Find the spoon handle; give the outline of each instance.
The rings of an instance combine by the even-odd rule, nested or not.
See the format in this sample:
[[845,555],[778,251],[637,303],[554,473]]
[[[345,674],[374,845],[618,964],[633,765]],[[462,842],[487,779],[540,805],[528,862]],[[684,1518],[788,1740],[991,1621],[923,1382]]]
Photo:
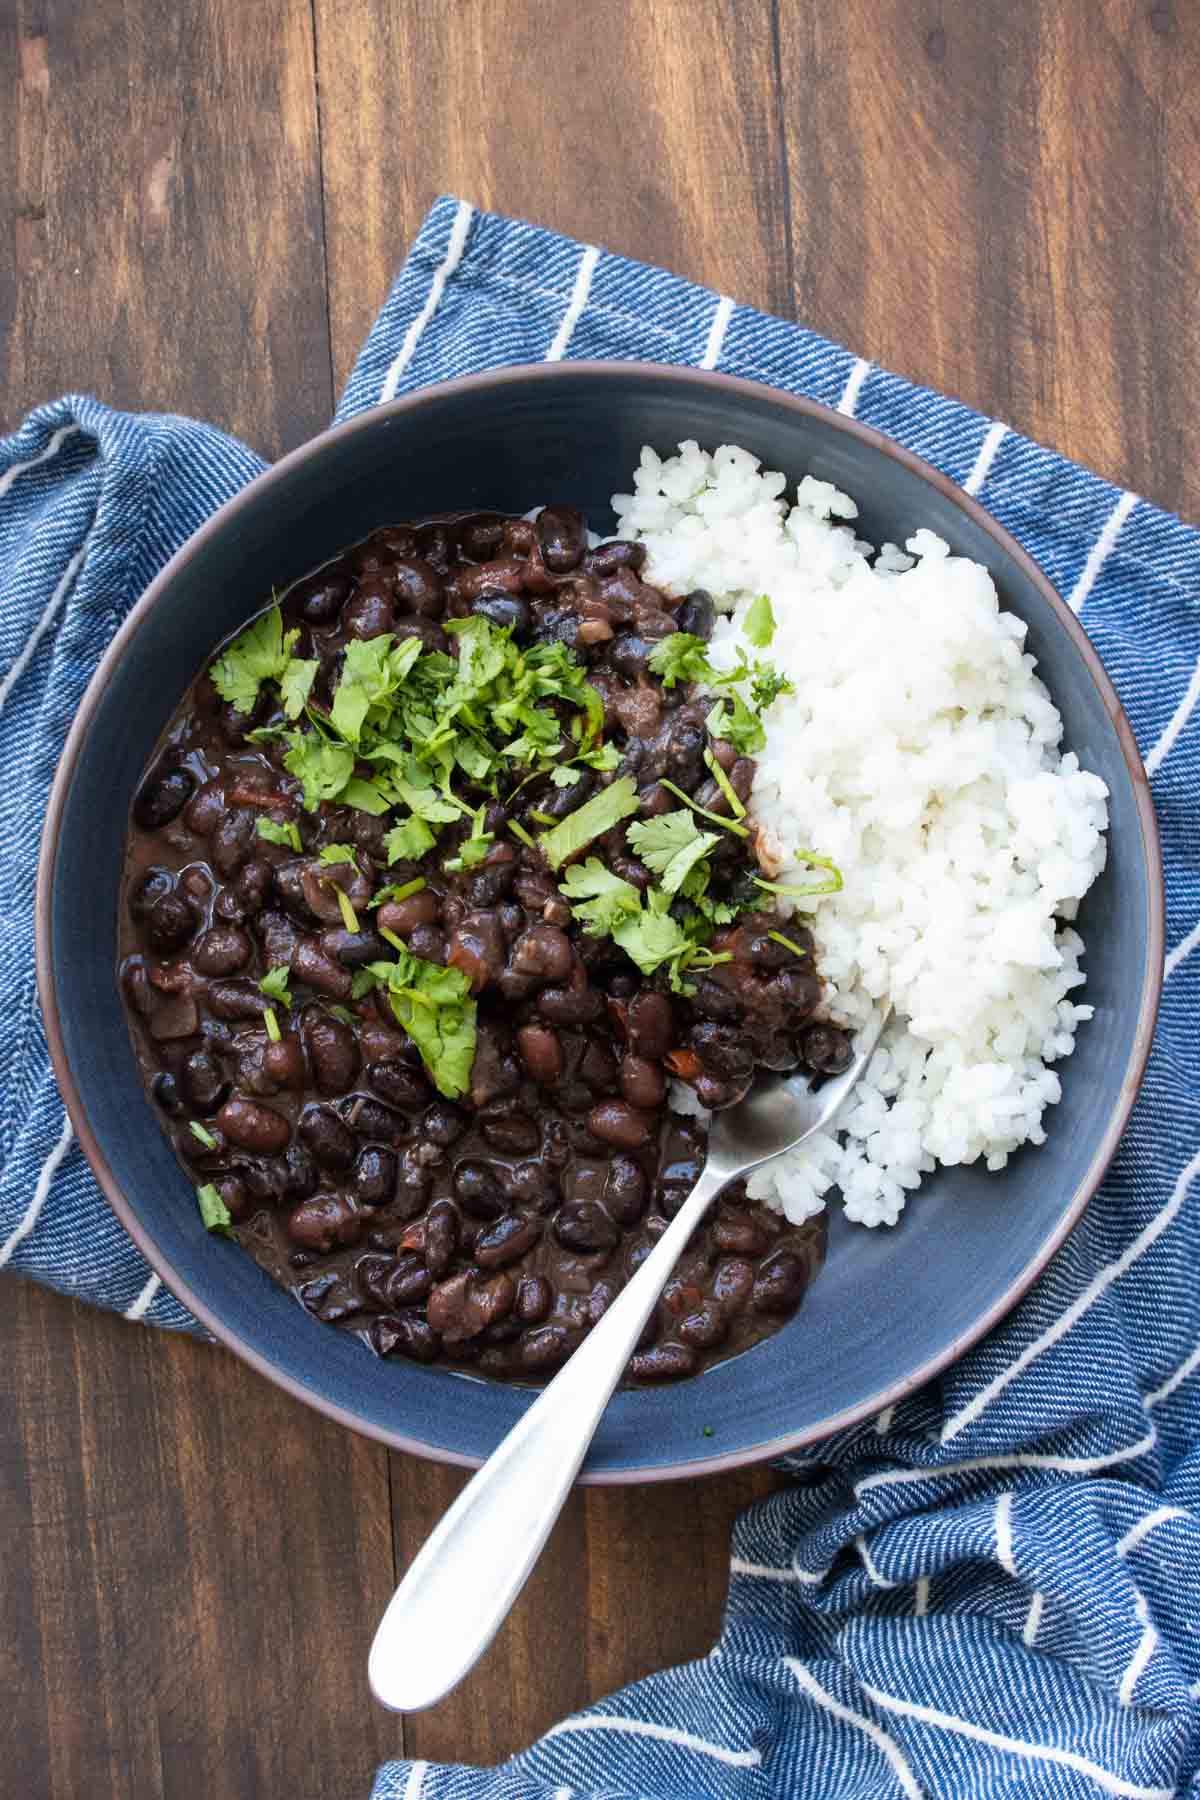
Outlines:
[[600,1419],[654,1305],[694,1228],[731,1176],[706,1168],[692,1193],[640,1269],[537,1400],[528,1409],[450,1507],[409,1568],[378,1627],[369,1659],[369,1681],[376,1698],[395,1711],[413,1711],[432,1705],[462,1680],[488,1646],[524,1585],[568,1495]]

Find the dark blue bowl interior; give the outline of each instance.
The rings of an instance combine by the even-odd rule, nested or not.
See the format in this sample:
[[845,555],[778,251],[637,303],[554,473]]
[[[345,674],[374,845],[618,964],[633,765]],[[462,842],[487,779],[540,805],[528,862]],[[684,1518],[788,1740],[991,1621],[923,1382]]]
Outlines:
[[485,1457],[529,1401],[528,1393],[374,1357],[358,1343],[314,1322],[232,1245],[208,1236],[139,1084],[115,983],[116,905],[127,811],[136,781],[172,709],[212,647],[277,589],[381,523],[470,506],[519,511],[554,497],[585,505],[595,530],[611,530],[610,494],[627,489],[643,443],[668,452],[682,439],[743,444],[793,482],[808,471],[837,483],[859,501],[861,533],[879,543],[927,525],[992,571],[1005,605],[1027,621],[1030,647],[1065,719],[1066,741],[1111,791],[1110,862],[1082,912],[1089,998],[1097,1018],[1082,1030],[1045,1148],[1020,1154],[999,1177],[964,1168],[930,1178],[896,1230],[866,1231],[832,1219],[828,1261],[795,1320],[765,1344],[678,1388],[619,1394],[600,1425],[587,1468],[592,1477],[676,1471],[720,1457],[753,1457],[875,1401],[947,1354],[1008,1298],[1052,1238],[1091,1169],[1134,1057],[1150,931],[1152,877],[1131,776],[1106,702],[1070,633],[1026,569],[949,495],[832,417],[801,414],[767,389],[694,383],[667,369],[587,371],[563,366],[550,378],[527,375],[434,391],[408,410],[373,413],[277,468],[185,551],[126,642],[96,706],[65,795],[51,895],[52,977],[68,1063],[98,1147],[167,1278],[199,1299],[222,1328],[274,1372],[360,1428],[459,1457]]

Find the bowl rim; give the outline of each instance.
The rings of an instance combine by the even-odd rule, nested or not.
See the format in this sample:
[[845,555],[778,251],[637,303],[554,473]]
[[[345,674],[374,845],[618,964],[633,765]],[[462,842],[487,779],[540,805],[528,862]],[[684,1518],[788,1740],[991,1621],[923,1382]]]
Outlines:
[[814,418],[886,455],[931,486],[985,533],[1024,573],[1047,602],[1081,658],[1112,722],[1128,770],[1141,830],[1147,882],[1147,954],[1135,1033],[1116,1104],[1082,1181],[1036,1253],[989,1309],[922,1366],[854,1405],[804,1428],[739,1450],[666,1465],[582,1471],[579,1480],[590,1485],[622,1485],[694,1478],[750,1465],[803,1449],[898,1403],[962,1356],[1016,1305],[1072,1230],[1103,1177],[1130,1116],[1150,1054],[1163,980],[1165,897],[1159,837],[1149,782],[1129,720],[1095,648],[1077,617],[1030,554],[992,514],[950,477],[884,433],[813,399],[722,372],[651,362],[582,360],[511,365],[438,383],[371,408],[310,438],[257,476],[213,513],[175,552],[138,598],[96,667],[72,723],[49,796],[40,846],[35,905],[35,956],[37,985],[51,1063],[68,1116],[109,1206],[165,1285],[213,1336],[277,1386],[346,1428],[403,1452],[473,1469],[483,1459],[439,1446],[376,1423],[335,1400],[324,1398],[240,1338],[170,1266],[119,1185],[96,1138],[66,1052],[54,983],[52,896],[63,810],[101,695],[126,648],[187,563],[242,510],[299,465],[323,454],[329,445],[440,401],[448,394],[482,395],[510,385],[574,380],[599,384],[636,377],[760,399],[764,397],[802,417]]

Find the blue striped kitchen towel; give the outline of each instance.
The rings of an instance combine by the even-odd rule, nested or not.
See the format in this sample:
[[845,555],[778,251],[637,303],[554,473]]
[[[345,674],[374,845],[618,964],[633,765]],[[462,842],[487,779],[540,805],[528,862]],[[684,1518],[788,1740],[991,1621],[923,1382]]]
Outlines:
[[[873,1796],[1111,1795],[1147,1800],[1200,1791],[1200,1473],[1194,1440],[1200,1400],[1200,1085],[1194,1021],[1200,1002],[1200,845],[1195,824],[1200,776],[1200,533],[956,402],[913,386],[807,331],[655,270],[447,198],[433,208],[351,375],[339,418],[437,380],[500,364],[559,357],[638,358],[719,368],[817,398],[890,433],[979,495],[1039,561],[1084,620],[1124,698],[1152,778],[1166,855],[1169,945],[1160,1029],[1140,1103],[1105,1185],[1050,1268],[1010,1319],[934,1385],[791,1465],[795,1484],[743,1517],[735,1531],[727,1619],[711,1657],[647,1680],[558,1725],[535,1746],[494,1771],[393,1762],[379,1771],[374,1800],[509,1800],[574,1796]],[[7,1007],[0,1039],[0,1264],[162,1326],[191,1323],[113,1222],[71,1137],[50,1073],[34,995],[31,922],[38,826],[64,734],[99,655],[148,579],[209,512],[259,470],[257,458],[216,431],[181,419],[123,416],[75,395],[40,409],[0,449],[0,967]]]

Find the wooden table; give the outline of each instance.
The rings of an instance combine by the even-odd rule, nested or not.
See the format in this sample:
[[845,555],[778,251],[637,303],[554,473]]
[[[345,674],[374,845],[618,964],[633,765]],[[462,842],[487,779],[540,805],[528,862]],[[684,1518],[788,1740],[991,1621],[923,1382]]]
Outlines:
[[[3,424],[63,389],[89,389],[121,406],[192,412],[229,428],[271,458],[320,430],[407,245],[435,194],[446,189],[673,268],[748,302],[800,318],[886,366],[950,391],[1168,506],[1200,514],[1200,461],[1192,449],[1200,262],[1200,10],[1185,0],[847,0],[835,9],[801,0],[77,0],[0,0]],[[32,1800],[365,1797],[376,1762],[391,1754],[499,1761],[564,1713],[665,1662],[704,1653],[719,1627],[733,1514],[773,1486],[766,1471],[668,1488],[592,1491],[575,1498],[509,1626],[469,1685],[433,1712],[401,1722],[372,1705],[365,1684],[365,1649],[395,1579],[462,1479],[339,1432],[214,1348],[150,1332],[9,1280],[0,1314],[1,1786]]]

